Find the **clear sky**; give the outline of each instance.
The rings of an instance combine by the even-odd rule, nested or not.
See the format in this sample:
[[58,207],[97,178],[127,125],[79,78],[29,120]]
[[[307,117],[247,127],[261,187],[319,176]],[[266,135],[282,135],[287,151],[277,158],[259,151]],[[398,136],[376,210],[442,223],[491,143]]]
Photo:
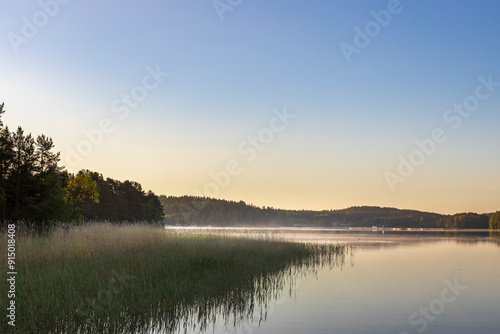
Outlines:
[[202,195],[288,209],[336,209],[359,205],[377,205],[449,213],[468,211],[485,212],[500,210],[500,40],[500,1],[415,0],[387,1],[205,0],[110,1],[28,0],[3,2],[0,17],[0,97],[8,110],[2,120],[13,130],[20,124],[27,132],[52,136],[68,170],[91,169],[111,178],[136,181],[160,195]]

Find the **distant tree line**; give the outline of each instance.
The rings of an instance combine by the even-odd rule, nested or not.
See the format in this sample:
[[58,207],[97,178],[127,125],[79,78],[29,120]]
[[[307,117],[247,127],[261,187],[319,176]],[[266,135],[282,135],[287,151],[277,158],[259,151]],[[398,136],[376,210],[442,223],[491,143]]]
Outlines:
[[275,210],[270,208],[260,208],[252,205],[248,205],[242,201],[237,202],[208,198],[185,196],[178,197],[161,195],[159,198],[164,208],[165,223],[175,225],[215,225],[222,226],[247,225],[276,225],[284,213],[279,210]]
[[360,207],[353,207],[341,210],[326,210],[322,211],[302,210],[285,210],[268,207],[260,207],[249,205],[242,201],[237,202],[210,198],[188,196],[176,197],[172,196],[168,197],[161,195],[160,200],[164,208],[166,224],[175,225],[206,225],[229,226],[296,226],[341,227],[351,226],[368,227],[374,226],[397,227],[435,228],[438,220],[444,217],[443,215],[411,210],[401,210],[393,208],[385,208],[364,206]]
[[494,214],[461,213],[453,215],[444,215],[413,210],[402,210],[394,208],[387,208],[372,206],[360,206],[339,210],[325,210],[321,211],[303,210],[285,210],[268,207],[259,207],[240,201],[231,201],[211,198],[190,196],[168,196],[161,195],[159,199],[164,209],[165,223],[171,225],[258,226],[301,226],[324,227],[347,227],[351,226],[362,227],[379,226],[401,228],[442,228],[473,229],[500,228],[500,211]]
[[25,134],[22,128],[18,127],[16,131],[11,132],[8,127],[4,127],[1,117],[5,111],[3,102],[0,107],[0,221],[21,221],[38,226],[42,226],[70,220],[148,221],[161,221],[163,214],[163,209],[157,196],[151,192],[144,192],[139,183],[128,181],[122,182],[111,179],[104,180],[101,174],[88,171],[81,171],[74,175],[67,172],[63,167],[59,166],[60,152],[54,152],[54,144],[52,139],[41,134],[35,138],[30,134]]
[[492,229],[500,229],[500,211],[497,211],[497,212],[491,215],[489,222],[489,228]]
[[480,214],[474,213],[468,212],[470,213],[460,213],[444,217],[437,221],[437,227],[442,228],[452,228],[465,229],[463,228],[472,229],[485,229],[489,228],[489,216],[485,214]]

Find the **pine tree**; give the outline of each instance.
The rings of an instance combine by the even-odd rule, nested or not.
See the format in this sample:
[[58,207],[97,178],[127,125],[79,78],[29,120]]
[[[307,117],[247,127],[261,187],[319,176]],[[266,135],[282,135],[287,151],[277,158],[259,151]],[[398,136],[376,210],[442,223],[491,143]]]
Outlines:
[[13,153],[13,142],[11,134],[8,128],[0,128],[0,220],[5,221],[7,213],[7,189],[6,191],[8,177],[12,173]]
[[13,162],[12,181],[11,188],[13,192],[14,200],[13,219],[18,220],[26,218],[26,211],[29,206],[36,191],[36,183],[34,179],[34,176],[37,169],[35,162],[35,142],[30,133],[26,137],[21,127],[18,127],[17,131],[13,135]]
[[54,148],[54,146],[52,138],[47,137],[44,135],[39,135],[36,140],[36,146],[37,150],[36,153],[37,167],[40,173],[44,173],[51,169],[58,170],[62,170],[58,165],[60,158],[60,152],[54,153],[50,151]]

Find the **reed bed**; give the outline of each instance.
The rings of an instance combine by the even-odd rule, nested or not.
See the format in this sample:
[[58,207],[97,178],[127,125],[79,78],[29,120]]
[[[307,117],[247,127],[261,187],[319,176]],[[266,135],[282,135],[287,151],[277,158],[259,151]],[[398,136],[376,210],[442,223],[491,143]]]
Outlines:
[[[267,305],[280,296],[286,286],[292,286],[294,277],[312,272],[325,265],[335,266],[343,265],[346,250],[345,246],[298,243],[266,236],[254,237],[236,236],[214,233],[181,233],[150,225],[118,225],[100,223],[68,228],[58,228],[45,234],[18,232],[17,237],[16,267],[18,272],[16,284],[16,333],[116,333],[171,332],[191,328],[203,330],[220,315],[235,322],[254,316],[256,308],[260,308],[261,316],[265,317]],[[7,291],[6,275],[7,267],[3,262],[0,266],[1,291]],[[0,306],[4,311],[7,307],[6,294],[2,293]],[[2,234],[0,249],[7,249],[7,236]],[[10,327],[3,320],[0,330],[7,333]]]

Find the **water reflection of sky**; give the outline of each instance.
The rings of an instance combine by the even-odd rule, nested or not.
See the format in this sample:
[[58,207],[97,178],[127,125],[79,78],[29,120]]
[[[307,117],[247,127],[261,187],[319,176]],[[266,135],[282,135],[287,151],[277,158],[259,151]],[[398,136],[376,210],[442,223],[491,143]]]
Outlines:
[[[394,333],[500,333],[500,269],[498,265],[500,258],[498,236],[487,233],[431,233],[374,232],[356,233],[313,231],[279,231],[280,237],[301,241],[345,243],[355,245],[342,268],[323,268],[315,275],[299,278],[297,286],[292,295],[274,304],[266,321],[259,324],[248,321],[238,328],[226,327],[221,324],[209,332],[220,333]],[[467,287],[456,295],[450,292],[449,284]],[[444,289],[446,298],[455,297],[453,302],[445,303],[442,299]],[[271,231],[251,230],[242,233],[271,233]]]
[[500,246],[500,232],[478,231],[479,230],[469,231],[464,230],[436,231],[431,230],[423,231],[397,231],[390,229],[381,229],[373,230],[370,228],[356,230],[344,229],[320,228],[269,228],[247,227],[208,227],[188,226],[186,227],[167,227],[167,229],[181,233],[206,233],[251,236],[261,237],[266,236],[281,238],[289,240],[308,242],[335,243],[345,243],[359,246],[363,248],[372,248],[405,246],[414,244],[452,242],[467,244],[472,245],[480,243],[493,243]]

